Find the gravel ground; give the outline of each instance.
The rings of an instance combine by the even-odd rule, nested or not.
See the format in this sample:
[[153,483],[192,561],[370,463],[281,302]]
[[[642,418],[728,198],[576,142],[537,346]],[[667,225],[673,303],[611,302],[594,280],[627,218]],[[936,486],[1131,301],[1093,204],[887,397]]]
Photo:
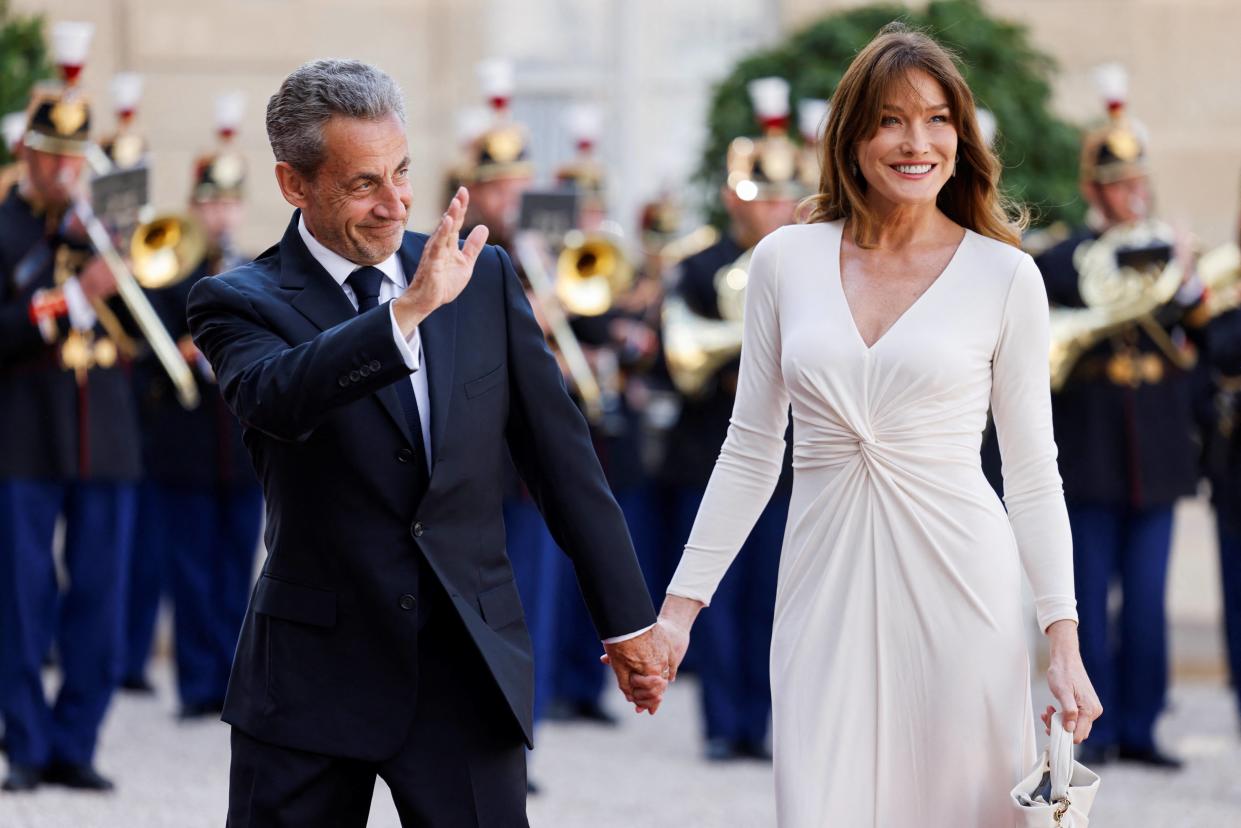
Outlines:
[[[614,828],[681,826],[761,827],[775,825],[770,766],[751,761],[717,766],[700,760],[697,727],[697,695],[689,679],[677,683],[658,717],[628,715],[617,705],[620,727],[553,724],[543,726],[532,762],[532,777],[544,791],[530,800],[531,826]],[[217,828],[224,824],[228,760],[228,728],[219,722],[177,724],[166,665],[154,671],[160,690],[154,699],[119,695],[106,722],[98,758],[99,768],[118,782],[118,791],[109,795],[77,794],[49,787],[29,795],[0,795],[0,828]],[[1224,828],[1241,825],[1241,739],[1231,694],[1215,681],[1178,684],[1160,728],[1161,739],[1189,761],[1181,774],[1163,774],[1118,764],[1102,768],[1103,787],[1090,825],[1100,827]],[[376,787],[370,826],[389,828],[400,825],[382,781]]]

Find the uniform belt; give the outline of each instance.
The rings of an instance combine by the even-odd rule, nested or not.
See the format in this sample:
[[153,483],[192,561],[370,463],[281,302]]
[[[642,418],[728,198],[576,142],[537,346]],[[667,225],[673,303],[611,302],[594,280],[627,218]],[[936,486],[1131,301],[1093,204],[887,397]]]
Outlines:
[[1122,387],[1136,388],[1144,385],[1158,385],[1168,378],[1172,367],[1166,357],[1161,354],[1153,352],[1122,352],[1110,355],[1097,355],[1082,359],[1072,374],[1071,382],[1085,382],[1103,380]]

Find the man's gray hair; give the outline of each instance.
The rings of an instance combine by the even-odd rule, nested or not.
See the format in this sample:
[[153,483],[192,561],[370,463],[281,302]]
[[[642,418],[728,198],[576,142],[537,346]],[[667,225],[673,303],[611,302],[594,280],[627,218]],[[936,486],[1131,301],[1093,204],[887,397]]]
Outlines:
[[269,101],[266,112],[266,126],[269,139],[276,160],[286,162],[305,175],[314,176],[323,160],[324,151],[323,128],[334,115],[377,121],[393,113],[404,123],[405,116],[402,92],[391,77],[375,66],[356,60],[321,59],[304,64],[289,75]]

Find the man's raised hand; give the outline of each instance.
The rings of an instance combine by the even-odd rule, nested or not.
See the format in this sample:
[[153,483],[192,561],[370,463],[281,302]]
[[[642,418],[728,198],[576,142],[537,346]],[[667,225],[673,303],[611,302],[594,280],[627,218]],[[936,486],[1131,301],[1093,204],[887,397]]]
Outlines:
[[415,328],[436,309],[455,300],[469,282],[477,259],[488,237],[488,229],[482,224],[472,230],[463,245],[458,246],[458,238],[465,219],[469,198],[468,189],[460,186],[425,245],[415,274],[405,292],[393,302],[398,325],[406,337],[411,336]]

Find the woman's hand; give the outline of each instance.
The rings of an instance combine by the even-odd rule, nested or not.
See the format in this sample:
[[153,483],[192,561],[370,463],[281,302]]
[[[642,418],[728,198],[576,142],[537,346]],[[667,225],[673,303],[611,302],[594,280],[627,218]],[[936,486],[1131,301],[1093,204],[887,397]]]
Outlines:
[[[1049,689],[1059,705],[1063,725],[1066,731],[1073,733],[1075,744],[1080,744],[1088,738],[1094,720],[1103,714],[1103,708],[1086,672],[1080,656],[1076,623],[1068,619],[1055,622],[1047,628],[1046,633],[1050,642],[1050,662],[1047,675]],[[1051,714],[1056,710],[1050,705],[1041,717],[1050,735]]]
[[704,606],[703,602],[669,594],[665,600],[659,616],[658,622],[671,646],[669,660],[670,672],[669,681],[675,680],[679,666],[683,659],[689,644],[691,627],[698,613]]

